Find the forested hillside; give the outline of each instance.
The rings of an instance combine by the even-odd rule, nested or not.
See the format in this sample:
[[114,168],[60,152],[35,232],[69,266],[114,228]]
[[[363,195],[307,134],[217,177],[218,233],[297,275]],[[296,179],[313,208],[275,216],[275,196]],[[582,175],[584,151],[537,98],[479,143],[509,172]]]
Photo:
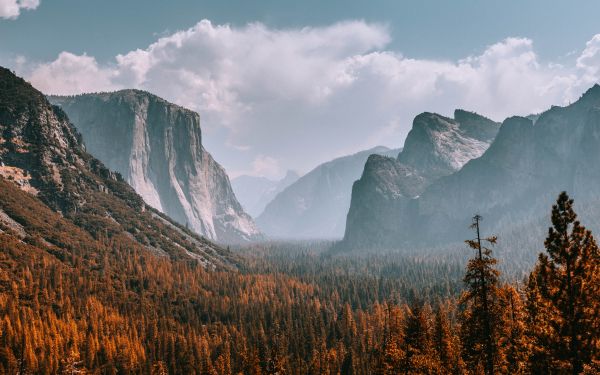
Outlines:
[[497,270],[493,253],[482,246],[480,258],[478,243],[471,241],[473,255],[467,266],[424,259],[388,256],[357,259],[341,258],[327,250],[328,244],[278,244],[241,250],[241,271],[208,271],[194,260],[160,258],[117,237],[91,236],[6,181],[0,180],[1,199],[1,210],[15,219],[10,226],[5,219],[0,236],[0,374],[26,373],[283,374],[383,374],[576,373],[580,371],[597,372],[599,330],[598,249],[591,235],[576,220],[569,198],[562,194],[553,210],[553,227],[545,243],[546,249],[525,284],[504,284]]
[[[235,262],[217,245],[195,234],[150,206],[125,182],[120,174],[106,168],[102,163],[87,152],[81,138],[63,111],[51,105],[42,93],[7,69],[0,67],[0,175],[37,199],[39,204],[57,213],[90,235],[117,238],[132,246],[140,245],[157,256],[192,258],[208,267],[232,268]],[[5,194],[2,199],[11,199],[10,194]],[[50,240],[45,237],[41,237],[45,242]]]

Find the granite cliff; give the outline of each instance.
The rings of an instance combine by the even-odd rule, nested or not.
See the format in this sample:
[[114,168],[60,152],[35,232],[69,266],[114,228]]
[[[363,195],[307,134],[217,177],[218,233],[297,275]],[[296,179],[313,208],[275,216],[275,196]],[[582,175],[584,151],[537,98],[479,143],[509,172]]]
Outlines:
[[396,158],[372,155],[367,160],[361,177],[353,185],[351,203],[347,216],[343,245],[351,247],[393,247],[412,239],[412,235],[419,225],[414,216],[415,205],[421,195],[433,183],[460,170],[468,161],[480,157],[490,145],[501,125],[480,115],[462,110],[456,110],[453,119],[433,113],[422,113],[414,119],[412,128],[408,135],[403,149]]
[[68,97],[49,97],[50,101],[62,108],[82,135],[87,151],[105,163],[107,167],[120,173],[147,203],[195,232],[213,240],[224,243],[232,243],[249,241],[262,237],[251,217],[245,213],[235,196],[225,171],[203,147],[199,114],[168,102],[147,92],[136,90],[123,90],[117,92],[79,95]]
[[[110,244],[116,249],[141,248],[155,255],[176,258],[193,259],[210,268],[231,268],[232,264],[229,253],[211,242],[196,235],[146,204],[142,198],[124,181],[120,174],[105,167],[103,163],[86,152],[80,136],[65,113],[59,108],[50,104],[43,94],[7,69],[0,68],[0,176],[3,193],[0,210],[0,224],[16,231],[23,241],[43,244],[47,247],[64,250],[83,237],[90,236],[95,240]],[[26,208],[38,207],[39,214],[53,219],[39,219]],[[11,204],[21,200],[24,205]],[[56,221],[52,226],[48,220]]]

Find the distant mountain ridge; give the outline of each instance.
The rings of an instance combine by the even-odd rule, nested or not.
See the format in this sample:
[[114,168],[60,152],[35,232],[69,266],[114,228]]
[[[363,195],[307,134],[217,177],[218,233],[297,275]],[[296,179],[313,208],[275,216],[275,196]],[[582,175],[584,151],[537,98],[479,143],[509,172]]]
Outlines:
[[600,191],[596,188],[600,183],[600,173],[598,167],[600,160],[600,86],[594,85],[575,102],[565,107],[555,106],[539,115],[534,125],[531,119],[517,116],[506,119],[490,148],[479,158],[471,161],[455,174],[434,184],[423,193],[415,213],[422,229],[420,238],[431,238],[454,239],[464,233],[461,229],[468,223],[469,214],[478,213],[486,217],[486,224],[500,234],[507,229],[546,217],[548,206],[552,204],[560,191],[566,190],[575,199],[581,219],[592,229],[597,229],[600,222]]
[[359,177],[366,159],[372,154],[391,155],[396,156],[400,150],[391,150],[386,147],[380,146],[371,149],[335,159],[318,166],[279,193],[266,207],[264,211],[257,219],[257,223],[264,233],[275,238],[303,239],[312,238],[341,238],[344,232],[345,218],[350,202],[351,186],[352,182]]
[[[600,86],[594,85],[575,102],[565,107],[554,106],[541,114],[527,117],[509,117],[504,121],[490,146],[478,157],[473,157],[458,169],[433,180],[421,180],[413,174],[419,170],[405,165],[399,166],[394,161],[368,160],[362,179],[355,183],[345,238],[342,245],[348,248],[373,247],[393,248],[427,246],[461,241],[470,236],[468,226],[474,214],[482,214],[487,231],[506,237],[504,241],[523,244],[528,231],[538,231],[538,223],[547,222],[547,207],[552,205],[560,191],[566,190],[575,200],[581,219],[591,230],[600,229],[600,193],[596,187],[600,185]],[[445,168],[430,168],[430,171],[441,171]]]
[[152,94],[137,90],[123,90],[118,92],[87,94],[66,97],[50,96],[49,100],[63,109],[81,133],[88,152],[102,160],[109,168],[119,172],[148,204],[165,213],[181,224],[212,240],[227,243],[247,242],[262,237],[250,216],[246,214],[236,198],[225,171],[202,146],[202,140],[199,114],[168,102]]
[[288,171],[284,177],[278,181],[272,180],[265,177],[252,176],[248,175],[242,175],[232,179],[231,184],[236,196],[246,211],[253,217],[259,216],[264,210],[267,204],[271,202],[275,196],[301,177],[294,171]]
[[500,124],[474,113],[456,109],[453,120],[438,114],[425,112],[415,117],[412,128],[407,137],[402,152],[395,159],[374,155],[370,156],[365,165],[360,179],[353,184],[351,203],[347,216],[344,238],[344,244],[351,247],[370,246],[398,246],[399,233],[412,232],[416,224],[410,213],[419,196],[434,182],[459,170],[469,161],[482,155],[490,145],[499,130]]
[[[110,171],[99,161],[86,152],[79,134],[61,109],[50,104],[43,94],[5,68],[0,68],[0,178],[10,185],[2,184],[4,210],[0,209],[0,223],[17,230],[22,236],[52,247],[64,247],[63,239],[73,235],[69,232],[60,237],[60,228],[76,226],[97,240],[110,241],[120,248],[136,247],[145,249],[158,256],[168,256],[172,258],[194,259],[208,267],[230,268],[232,263],[227,252],[210,242],[190,232],[167,217],[145,204],[143,200],[122,178],[119,173]],[[32,201],[27,207],[44,206],[58,214],[43,214],[58,221],[54,226],[48,226],[48,222],[32,224],[36,219],[27,208],[8,204],[11,199]],[[10,184],[29,194],[27,198],[19,198],[20,194]]]

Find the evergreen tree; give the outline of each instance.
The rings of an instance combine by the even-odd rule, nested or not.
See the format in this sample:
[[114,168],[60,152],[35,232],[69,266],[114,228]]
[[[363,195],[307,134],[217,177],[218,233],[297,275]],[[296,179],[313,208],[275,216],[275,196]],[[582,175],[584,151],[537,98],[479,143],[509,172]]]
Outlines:
[[429,312],[428,306],[424,306],[421,301],[415,301],[406,310],[406,319],[404,329],[404,357],[402,366],[404,374],[427,374],[432,373],[435,366],[433,355],[433,350],[430,331]]
[[440,303],[436,309],[433,332],[433,345],[435,350],[437,363],[441,374],[455,374],[464,373],[463,364],[460,355],[460,348],[459,341],[454,332],[448,314],[448,308]]
[[[556,204],[552,208],[551,224],[545,244],[547,254],[540,254],[537,264],[529,279],[528,292],[528,303],[529,323],[533,324],[531,332],[532,340],[536,345],[534,359],[543,359],[550,372],[568,372],[574,374],[582,373],[585,365],[598,360],[598,347],[600,343],[600,303],[599,253],[597,244],[591,232],[581,225],[573,208],[573,200],[563,191],[559,196]],[[540,364],[532,363],[534,368]]]
[[531,373],[550,373],[550,359],[548,349],[551,345],[553,333],[548,323],[553,319],[550,317],[551,307],[549,302],[541,297],[540,289],[541,275],[536,269],[529,275],[526,293],[526,335],[528,339],[528,349],[529,355],[528,364],[528,368]]
[[528,356],[528,352],[526,332],[526,325],[525,310],[523,304],[523,299],[517,289],[510,285],[505,285],[499,289],[500,298],[499,300],[501,311],[505,312],[503,313],[503,322],[501,326],[501,331],[499,335],[499,359],[500,365],[499,372],[503,373],[516,375],[526,373],[526,365]]
[[406,354],[404,350],[404,342],[402,326],[404,318],[401,313],[400,308],[396,307],[395,308],[388,304],[386,310],[386,330],[384,337],[381,360],[376,369],[375,374],[381,374],[388,375],[401,373],[404,358],[406,358]]
[[463,355],[465,362],[473,373],[482,368],[486,375],[494,374],[495,365],[498,349],[497,335],[501,317],[498,300],[498,279],[499,273],[495,268],[497,261],[493,258],[491,248],[483,246],[482,243],[495,244],[497,240],[496,236],[481,238],[480,227],[481,216],[475,215],[471,228],[475,230],[476,239],[466,241],[470,248],[476,250],[476,255],[468,261],[466,274],[464,279],[467,289],[461,297],[461,305],[463,309],[461,316],[461,336],[463,347]]

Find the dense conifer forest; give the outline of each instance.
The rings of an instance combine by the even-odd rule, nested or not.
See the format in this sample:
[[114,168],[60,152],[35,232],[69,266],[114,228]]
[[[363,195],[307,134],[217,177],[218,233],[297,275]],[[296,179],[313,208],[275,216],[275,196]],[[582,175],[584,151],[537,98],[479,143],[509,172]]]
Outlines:
[[503,240],[485,236],[485,220],[474,219],[474,235],[465,246],[468,262],[404,254],[350,256],[330,251],[331,243],[272,243],[231,250],[238,270],[206,270],[194,260],[161,258],[114,235],[86,232],[7,182],[0,180],[1,199],[0,209],[11,214],[30,235],[20,239],[18,229],[3,226],[0,235],[0,374],[430,374],[555,374],[599,373],[600,295],[598,247],[592,235],[577,219],[571,199],[563,192],[552,209],[552,222],[546,240],[539,238],[541,251],[538,261],[525,280],[507,279],[498,270],[493,245]]

